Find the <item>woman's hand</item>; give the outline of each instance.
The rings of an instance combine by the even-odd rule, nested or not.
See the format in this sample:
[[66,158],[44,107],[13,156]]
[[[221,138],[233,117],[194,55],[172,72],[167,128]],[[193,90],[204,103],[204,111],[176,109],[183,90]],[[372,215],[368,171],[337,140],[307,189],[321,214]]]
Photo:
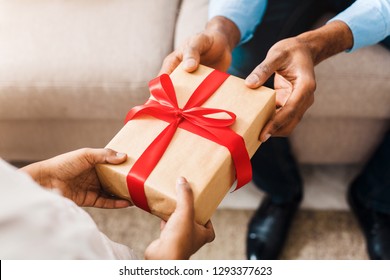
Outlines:
[[193,194],[189,184],[183,177],[178,179],[176,187],[177,191],[177,204],[176,209],[170,217],[167,222],[162,221],[161,226],[162,231],[160,237],[149,245],[145,252],[145,259],[187,259],[205,244],[213,241],[215,237],[214,230],[210,220],[204,226],[196,223],[194,219],[194,207]]
[[93,149],[85,148],[57,156],[53,158],[26,166],[22,170],[28,173],[37,183],[46,188],[51,189],[57,189],[61,192],[63,196],[73,200],[77,205],[87,207],[112,208],[120,208],[127,207],[131,205],[129,201],[114,197],[104,191],[98,179],[95,169],[96,164],[108,163],[111,164],[119,164],[125,162],[127,158],[127,154],[118,153],[109,149]]

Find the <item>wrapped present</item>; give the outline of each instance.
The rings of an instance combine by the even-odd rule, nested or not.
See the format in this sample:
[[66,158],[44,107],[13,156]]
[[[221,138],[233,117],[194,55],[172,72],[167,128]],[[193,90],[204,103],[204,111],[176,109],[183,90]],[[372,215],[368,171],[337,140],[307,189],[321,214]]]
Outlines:
[[194,73],[186,73],[180,65],[170,76],[163,75],[151,81],[149,85],[151,97],[144,105],[138,106],[130,110],[124,126],[106,147],[128,154],[128,160],[120,165],[101,164],[97,166],[97,172],[102,185],[110,192],[122,198],[129,199],[133,204],[166,220],[174,210],[176,205],[175,181],[180,176],[185,177],[191,185],[194,195],[195,218],[198,223],[205,224],[209,219],[237,179],[237,189],[251,180],[251,171],[250,158],[260,146],[258,138],[262,128],[275,112],[275,92],[265,87],[250,89],[246,87],[243,80],[201,65]]

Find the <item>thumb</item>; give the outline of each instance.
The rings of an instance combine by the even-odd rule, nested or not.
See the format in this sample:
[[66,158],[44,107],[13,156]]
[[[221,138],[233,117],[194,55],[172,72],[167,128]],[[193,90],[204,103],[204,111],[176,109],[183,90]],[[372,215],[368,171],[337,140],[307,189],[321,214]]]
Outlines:
[[200,62],[200,55],[199,51],[197,47],[194,47],[186,46],[183,52],[183,63],[182,65],[184,70],[191,73],[191,72],[195,71],[198,67]]
[[177,199],[176,208],[174,213],[181,215],[188,219],[192,220],[194,217],[194,208],[193,193],[189,184],[185,178],[180,176],[177,180],[176,185]]
[[119,164],[125,162],[127,158],[127,154],[123,153],[119,153],[111,149],[106,148],[104,149],[83,149],[82,151],[84,152],[84,156],[88,161],[91,165],[101,164],[102,163]]
[[212,44],[212,41],[209,36],[204,33],[199,33],[189,39],[186,43],[183,48],[183,69],[188,72],[192,72],[196,70],[200,63],[201,55],[209,49]]
[[106,148],[105,150],[104,148],[105,157],[105,161],[106,163],[115,164],[120,164],[126,161],[127,157],[127,154],[125,153],[117,152],[111,149]]
[[273,46],[268,52],[266,57],[248,76],[245,81],[245,84],[250,88],[257,88],[261,86],[270,78],[272,74],[281,69],[283,64],[285,60],[285,55],[279,51],[277,46]]
[[263,85],[271,76],[276,70],[276,66],[266,58],[263,62],[256,67],[248,76],[245,80],[245,84],[250,88],[257,88]]

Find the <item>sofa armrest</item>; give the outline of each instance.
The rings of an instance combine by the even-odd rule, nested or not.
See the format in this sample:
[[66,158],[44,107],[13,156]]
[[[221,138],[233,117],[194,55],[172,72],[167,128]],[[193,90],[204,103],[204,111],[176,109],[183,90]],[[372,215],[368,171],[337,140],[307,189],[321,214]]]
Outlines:
[[204,30],[206,24],[208,19],[208,6],[209,0],[196,0],[198,1],[190,0],[183,0],[180,8],[180,12],[177,21],[175,33],[174,44],[175,49],[182,45],[183,42],[189,37]]
[[144,102],[149,96],[147,82],[157,74],[166,55],[173,50],[173,42],[176,19],[181,0],[102,0],[98,1],[82,0],[73,1],[61,0],[42,0],[38,1],[18,0],[0,2],[0,156],[8,160],[24,160],[31,161],[46,158],[73,149],[86,146],[100,147],[105,146],[123,124],[123,120],[129,108]]

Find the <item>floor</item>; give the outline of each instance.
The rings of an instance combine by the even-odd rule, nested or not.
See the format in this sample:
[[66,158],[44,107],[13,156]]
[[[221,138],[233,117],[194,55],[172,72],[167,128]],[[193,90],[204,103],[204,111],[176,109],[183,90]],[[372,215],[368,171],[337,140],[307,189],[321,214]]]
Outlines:
[[[294,222],[281,259],[367,259],[364,241],[356,221],[349,211],[345,198],[345,192],[349,183],[359,170],[357,166],[302,166],[302,172],[305,184],[305,197],[300,210]],[[263,194],[252,185],[233,193],[229,193],[212,218],[217,237],[214,242],[205,246],[194,255],[191,259],[245,259],[245,246],[246,228],[249,220],[260,201]],[[99,227],[112,239],[125,244],[133,248],[140,258],[144,257],[143,252],[147,245],[159,235],[159,219],[136,208],[114,210],[86,209],[96,221]]]
[[[345,198],[347,187],[354,177],[359,171],[360,167],[353,165],[304,165],[299,168],[303,178],[305,191],[304,194],[304,199],[302,203],[302,208],[307,209],[341,210],[348,210],[349,208]],[[253,183],[250,183],[242,189],[228,194],[222,202],[219,208],[240,209],[256,209],[263,195],[263,193],[257,189]]]
[[[363,239],[356,222],[349,212],[337,210],[300,210],[294,222],[281,259],[321,260],[334,259],[362,260],[367,259]],[[113,210],[87,209],[102,230],[113,240],[127,245],[135,251],[139,258],[143,258],[143,253],[148,244],[159,236],[160,228],[160,220],[155,217],[136,208],[131,209]],[[254,210],[218,209],[212,219],[216,235],[216,239],[199,250],[191,259],[224,260],[245,259],[245,244],[246,226]]]

